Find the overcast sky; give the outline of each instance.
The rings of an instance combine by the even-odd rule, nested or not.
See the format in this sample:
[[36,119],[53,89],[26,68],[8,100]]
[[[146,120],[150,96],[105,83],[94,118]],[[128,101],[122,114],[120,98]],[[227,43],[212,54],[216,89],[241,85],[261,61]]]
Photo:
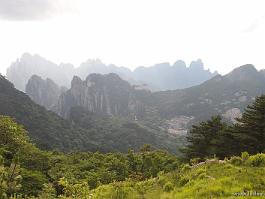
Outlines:
[[66,63],[70,62],[76,66],[90,58],[98,58],[107,64],[112,63],[119,66],[125,66],[133,69],[139,66],[150,66],[156,63],[163,62],[174,63],[177,59],[182,59],[188,64],[193,60],[201,58],[207,68],[218,71],[223,74],[242,64],[253,63],[258,69],[265,68],[265,0],[148,0],[14,0],[0,0],[0,72],[4,74],[7,67],[25,52],[36,53],[58,64],[62,62]]

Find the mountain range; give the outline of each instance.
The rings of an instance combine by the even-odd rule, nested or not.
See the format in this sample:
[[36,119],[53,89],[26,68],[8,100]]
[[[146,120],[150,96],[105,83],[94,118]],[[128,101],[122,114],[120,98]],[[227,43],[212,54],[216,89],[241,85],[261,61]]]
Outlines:
[[202,61],[199,59],[196,61],[191,62],[190,66],[187,68],[185,62],[180,60],[175,62],[172,66],[168,63],[162,63],[149,67],[139,67],[132,71],[125,67],[119,67],[112,64],[107,66],[98,59],[92,60],[88,60],[76,68],[71,64],[62,64],[58,65],[45,59],[38,55],[31,55],[28,53],[24,53],[21,58],[12,63],[8,69],[6,75],[8,80],[9,80],[14,84],[16,88],[24,92],[26,88],[25,86],[32,75],[37,75],[45,79],[48,78],[54,81],[59,87],[63,86],[70,89],[72,79],[75,75],[84,80],[89,74],[94,73],[105,74],[114,73],[119,75],[122,79],[127,81],[132,84],[140,85],[144,85],[149,89],[153,91],[169,90],[176,89],[185,88],[199,84],[218,74],[216,72],[212,74],[209,70],[205,70]]
[[[263,71],[257,71],[254,66],[249,64],[237,68],[230,73],[224,76],[218,75],[207,81],[199,85],[184,89],[180,89],[167,91],[152,92],[142,87],[134,86],[123,80],[116,74],[112,73],[107,75],[91,74],[84,81],[76,76],[72,79],[71,88],[60,95],[56,95],[58,99],[52,110],[63,118],[67,119],[71,113],[71,107],[81,107],[85,110],[97,114],[102,114],[111,117],[113,116],[126,118],[129,120],[137,120],[137,122],[149,127],[156,129],[162,129],[167,132],[179,135],[185,134],[191,125],[197,122],[208,119],[213,115],[222,115],[225,120],[234,123],[236,118],[241,116],[243,109],[254,100],[256,96],[260,95],[265,92],[264,83],[265,85],[265,77]],[[41,104],[42,102],[36,101],[34,96],[39,95],[42,87],[38,88],[39,83],[30,80],[26,86],[35,88],[35,94],[27,93],[36,103]],[[51,93],[48,88],[46,86],[45,92]]]
[[[186,143],[185,136],[192,125],[209,118],[214,115],[221,115],[227,122],[236,123],[236,117],[240,117],[245,107],[254,101],[255,97],[265,93],[265,70],[258,71],[251,63],[239,67],[224,76],[216,75],[198,85],[180,89],[161,91],[150,91],[146,85],[133,84],[120,76],[118,72],[114,73],[99,74],[100,71],[105,71],[104,67],[95,67],[98,73],[93,73],[91,68],[83,66],[74,70],[82,70],[82,76],[74,75],[67,88],[53,80],[53,76],[44,77],[33,73],[25,84],[26,94],[15,89],[7,79],[1,76],[1,92],[0,99],[2,104],[0,114],[13,116],[20,123],[24,125],[37,144],[45,148],[69,151],[74,150],[126,151],[130,148],[136,149],[147,142],[156,148],[165,149],[178,154],[180,148]],[[204,71],[202,64],[200,60],[192,63],[188,70]],[[18,73],[11,73],[23,63],[18,60],[19,65],[9,67],[9,77],[15,77]],[[54,67],[58,69],[58,65],[48,66],[49,71]],[[179,61],[177,65],[182,65],[184,70],[184,62]],[[138,68],[133,72],[145,69]],[[83,72],[90,68],[91,72]],[[174,65],[167,68],[173,69]],[[147,74],[145,79],[150,78]],[[124,73],[129,70],[124,69]],[[160,65],[161,69],[165,66]],[[28,75],[34,72],[30,71]],[[154,70],[151,66],[150,70]]]
[[[79,106],[72,107],[68,118],[65,119],[53,112],[48,110],[32,101],[28,95],[18,90],[4,77],[0,75],[0,115],[4,115],[12,117],[19,123],[23,125],[28,132],[31,139],[40,147],[44,149],[64,151],[98,151],[105,152],[114,151],[127,152],[129,148],[136,150],[145,144],[150,144],[157,148],[175,151],[176,148],[175,137],[169,135],[165,132],[147,127],[136,122],[125,118],[111,117],[91,112]],[[32,81],[39,83],[39,78],[33,77]],[[47,90],[43,89],[37,91],[47,93]],[[30,87],[34,89],[38,87]],[[40,94],[40,96],[44,96],[44,94]]]

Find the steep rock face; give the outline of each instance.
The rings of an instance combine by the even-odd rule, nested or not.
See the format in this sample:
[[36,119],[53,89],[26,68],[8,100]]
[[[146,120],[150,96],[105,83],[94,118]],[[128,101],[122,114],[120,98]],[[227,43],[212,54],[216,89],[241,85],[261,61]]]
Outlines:
[[44,80],[40,77],[36,75],[33,75],[29,80],[26,86],[26,92],[33,101],[38,104],[43,106],[48,110],[50,110],[57,104],[59,97],[61,94],[65,89],[63,87],[62,89],[50,79],[48,78],[45,80]]
[[87,77],[85,81],[82,81],[79,77],[75,76],[74,77],[71,84],[71,89],[61,95],[59,99],[58,104],[55,111],[60,115],[66,118],[68,117],[69,112],[72,107],[79,106],[91,112],[117,116],[140,116],[144,111],[144,104],[136,97],[142,92],[147,95],[149,92],[141,90],[136,90],[127,82],[121,79],[118,75],[112,73],[107,75],[92,74]]

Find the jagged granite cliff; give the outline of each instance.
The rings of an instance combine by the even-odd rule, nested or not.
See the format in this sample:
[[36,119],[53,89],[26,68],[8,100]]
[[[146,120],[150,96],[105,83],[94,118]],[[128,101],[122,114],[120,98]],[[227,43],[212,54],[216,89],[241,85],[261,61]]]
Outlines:
[[36,75],[33,75],[29,80],[26,86],[26,92],[33,101],[38,104],[44,106],[47,110],[51,110],[57,103],[59,98],[62,93],[62,92],[66,90],[66,88],[61,87],[61,88],[50,79],[48,78],[45,80],[40,77]]
[[191,62],[190,66],[188,68],[184,61],[180,60],[176,62],[172,66],[168,63],[162,63],[149,67],[142,67],[136,68],[133,72],[135,80],[143,81],[150,86],[149,87],[154,91],[159,91],[172,90],[186,88],[196,85],[198,85],[207,80],[208,80],[218,74],[218,72],[212,73],[208,70],[204,70],[204,65],[200,59],[196,61]]
[[77,106],[83,107],[84,109],[94,113],[106,114],[110,116],[128,116],[133,118],[140,117],[143,112],[144,114],[144,105],[140,99],[140,95],[146,95],[151,92],[144,90],[136,89],[127,82],[123,80],[117,75],[112,73],[105,75],[95,74],[91,74],[83,81],[75,75],[71,83],[71,88],[60,96],[57,106],[55,110],[58,114],[67,119],[70,109]]
[[58,65],[47,60],[38,55],[33,56],[28,53],[24,53],[21,58],[12,63],[10,67],[7,70],[7,78],[14,84],[16,88],[24,92],[26,84],[32,75],[38,75],[44,79],[49,78],[53,80],[58,86],[64,86],[70,89],[72,77],[76,75],[82,79],[85,79],[89,74],[96,73],[103,74],[114,73],[118,75],[123,79],[134,85],[144,85],[153,91],[167,90],[171,90],[190,87],[191,86],[197,85],[209,79],[217,74],[204,69],[204,66],[201,60],[193,61],[188,68],[184,61],[179,60],[172,66],[168,63],[162,63],[147,67],[139,67],[132,71],[125,67],[119,67],[112,64],[110,65],[103,64],[99,59],[93,60],[88,60],[76,68],[70,64],[62,64]]

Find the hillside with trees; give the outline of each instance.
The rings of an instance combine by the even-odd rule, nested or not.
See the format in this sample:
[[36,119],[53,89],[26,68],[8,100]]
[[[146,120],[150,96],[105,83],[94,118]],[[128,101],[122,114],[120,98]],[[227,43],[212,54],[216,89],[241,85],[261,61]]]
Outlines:
[[[170,136],[165,132],[158,130],[153,130],[143,125],[139,124],[135,121],[128,120],[125,118],[118,118],[114,117],[110,118],[88,112],[77,107],[73,107],[70,120],[65,120],[53,112],[47,110],[43,107],[34,103],[26,94],[14,88],[12,84],[2,76],[0,76],[0,114],[12,117],[19,123],[23,125],[28,132],[30,137],[40,148],[44,149],[64,151],[96,151],[107,152],[114,151],[127,152],[130,148],[135,150],[145,144],[150,144],[159,149],[167,149],[173,152],[177,146],[174,136]],[[76,121],[78,117],[81,121]]]
[[0,117],[0,193],[1,198],[53,199],[58,198],[73,199],[100,198],[151,198],[230,198],[248,196],[263,196],[265,187],[265,179],[263,174],[265,170],[264,138],[265,95],[256,98],[255,102],[247,107],[238,123],[234,124],[227,124],[218,116],[214,116],[210,120],[194,125],[189,133],[188,144],[183,150],[184,156],[176,156],[161,150],[155,150],[149,145],[145,145],[138,151],[130,150],[126,153],[111,152],[113,153],[85,152],[64,153],[53,151],[43,151],[36,147],[31,141],[23,127],[15,122],[10,118],[5,116]]
[[[224,76],[218,75],[207,81],[199,85],[184,89],[173,90],[157,92],[152,92],[141,86],[132,85],[114,73],[102,75],[100,74],[91,74],[84,80],[76,76],[72,79],[71,88],[60,93],[58,88],[47,85],[50,80],[42,80],[33,76],[28,83],[27,87],[32,89],[27,93],[35,103],[42,105],[68,120],[72,110],[70,109],[84,109],[80,112],[93,112],[96,116],[101,115],[108,119],[115,118],[118,120],[126,120],[137,124],[150,130],[155,134],[168,140],[170,148],[180,148],[185,142],[185,136],[192,125],[209,119],[214,115],[220,115],[223,120],[230,123],[237,123],[236,118],[241,117],[244,110],[248,104],[253,103],[255,97],[265,93],[265,77],[262,71],[258,71],[253,65],[248,64],[239,67]],[[171,144],[176,140],[180,141],[175,147]],[[80,123],[76,118],[72,118],[75,122]]]

